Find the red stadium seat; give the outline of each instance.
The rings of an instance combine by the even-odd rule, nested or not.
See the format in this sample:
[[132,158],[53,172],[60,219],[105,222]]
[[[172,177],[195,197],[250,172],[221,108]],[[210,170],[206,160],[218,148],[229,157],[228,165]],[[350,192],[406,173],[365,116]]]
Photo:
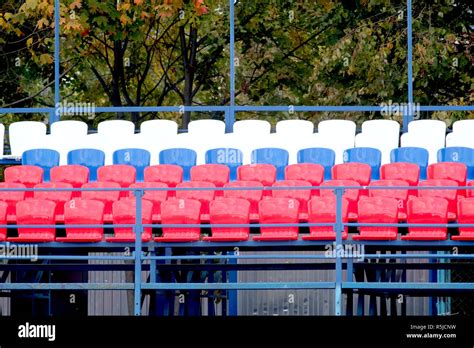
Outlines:
[[352,180],[358,182],[362,186],[366,186],[370,183],[371,179],[371,172],[372,170],[370,165],[363,163],[357,163],[348,163],[338,164],[332,167],[332,180]]
[[184,182],[177,185],[177,188],[196,188],[196,190],[177,191],[176,196],[177,199],[191,199],[198,200],[201,204],[201,221],[209,221],[209,205],[212,200],[214,200],[215,194],[215,190],[200,190],[197,188],[215,188],[214,184],[210,182],[200,181],[191,181],[189,182]]
[[[136,181],[136,170],[134,166],[128,165],[122,165],[119,164],[115,165],[109,165],[103,166],[98,168],[97,173],[98,181],[105,182],[114,182],[119,184],[121,188],[127,188]],[[128,192],[125,191],[120,192],[120,197],[124,198],[128,196]]]
[[[224,197],[229,198],[237,198],[246,199],[250,204],[250,221],[255,222],[259,220],[259,212],[258,205],[262,198],[263,194],[263,190],[245,190],[228,190],[224,191]],[[234,188],[257,187],[263,187],[263,183],[256,181],[237,181],[228,183],[223,187],[228,188]]]
[[[458,201],[458,224],[474,224],[474,198],[468,198]],[[452,240],[465,241],[474,241],[474,228],[470,227],[459,227],[459,235],[455,235],[451,237]]]
[[[261,183],[267,187],[272,186],[276,179],[276,167],[270,164],[250,164],[246,165],[238,166],[237,172],[237,176],[238,180],[253,181],[257,181]],[[264,191],[263,194],[265,196],[271,196],[271,191]]]
[[[163,202],[161,209],[162,215],[162,224],[199,224],[200,222],[201,203],[197,200],[189,199],[174,199]],[[163,227],[163,233],[162,237],[156,237],[154,241],[161,242],[187,242],[198,241],[200,238],[200,228],[193,227],[191,228],[181,228]]]
[[[17,225],[55,225],[55,211],[56,205],[53,201],[30,199],[28,200],[17,202],[16,213],[17,211]],[[18,237],[14,237],[8,238],[9,241],[20,242],[47,242],[54,241],[55,237],[55,228],[47,227],[49,228],[18,228]]]
[[[278,198],[292,198],[298,200],[299,204],[299,220],[307,221],[308,217],[308,209],[307,205],[311,197],[311,190],[297,189],[293,190],[272,190],[272,196]],[[277,182],[273,184],[273,187],[302,187],[306,186],[307,187],[312,186],[310,182],[301,180],[283,180]]]
[[[380,172],[380,179],[385,180],[402,180],[407,182],[411,186],[418,186],[420,177],[420,168],[417,164],[411,163],[400,162],[398,163],[393,163],[382,165]],[[409,197],[417,197],[417,191],[415,190],[408,191]]]
[[16,206],[17,202],[25,200],[25,191],[1,191],[1,189],[8,188],[26,188],[25,184],[18,183],[0,182],[0,201],[6,202],[8,206],[7,213],[7,221],[14,223],[16,222]]
[[[28,188],[33,188],[37,184],[43,182],[43,169],[37,166],[27,165],[21,165],[19,166],[15,166],[7,167],[4,172],[4,181],[10,183],[19,183],[24,184]],[[25,198],[32,198],[34,193],[30,191],[25,193]]]
[[[428,197],[420,197],[418,198],[413,198],[408,201],[408,215],[407,222],[410,224],[447,224],[448,220],[448,203],[444,198]],[[409,233],[401,237],[402,240],[416,240],[420,241],[427,240],[446,240],[447,236],[447,227],[408,227]]]
[[[161,203],[167,200],[168,194],[169,191],[150,191],[146,190],[143,196],[143,198],[153,203],[152,220],[155,222],[161,222]],[[157,182],[141,182],[130,185],[130,188],[169,188],[165,183]],[[134,197],[134,191],[129,191],[129,197],[132,198]]]
[[[81,165],[64,165],[53,167],[50,171],[50,182],[62,182],[71,184],[75,188],[81,188],[83,184],[87,183],[89,180],[89,168]],[[80,197],[81,193],[78,191],[72,193],[72,198]]]
[[[279,224],[298,223],[299,202],[294,199],[269,197],[269,198],[263,200],[259,203],[260,219],[260,224]],[[260,227],[261,234],[258,236],[254,236],[253,239],[257,241],[281,241],[298,240],[298,227]]]
[[[64,204],[70,200],[72,196],[72,191],[58,191],[34,191],[34,198],[40,200],[47,200],[52,201],[56,203],[55,220],[58,222],[64,222]],[[42,183],[35,185],[35,189],[43,188],[46,189],[70,189],[74,187],[70,184],[61,182],[50,182],[46,183]]]
[[[8,204],[5,202],[0,202],[0,224],[5,225],[7,224],[7,216]],[[5,241],[7,237],[7,229],[5,228],[0,228],[0,241]]]
[[[349,221],[357,221],[358,216],[357,215],[357,203],[359,199],[360,193],[361,190],[353,189],[346,189],[344,193],[343,197],[348,200],[349,204],[348,211],[348,215]],[[321,187],[334,186],[360,186],[358,182],[350,180],[325,180],[321,185]],[[330,189],[321,190],[320,195],[323,197],[334,196],[334,190]]]
[[[104,225],[104,203],[96,200],[90,200],[74,199],[64,204],[64,223],[67,225]],[[98,228],[66,228],[66,237],[57,237],[55,241],[64,242],[97,242],[102,241],[104,233],[103,232],[103,228],[96,227]]]
[[[443,198],[448,201],[448,221],[455,221],[457,216],[457,203],[458,191],[455,189],[434,189],[432,190],[418,190],[419,197],[434,197]],[[456,187],[458,186],[456,182],[452,180],[442,179],[431,179],[420,182],[419,187],[423,187],[450,186]]]
[[429,165],[427,169],[427,175],[428,179],[446,179],[456,181],[458,184],[458,186],[466,186],[467,171],[467,167],[464,163],[456,162],[441,162]]
[[[408,198],[408,189],[369,189],[369,197],[386,197],[393,198],[397,199],[398,203],[398,218],[402,221],[406,221],[407,215],[406,205]],[[372,181],[369,187],[376,187],[405,186],[409,186],[408,182],[401,180],[380,180],[376,181]]]
[[[192,167],[190,173],[191,181],[205,181],[213,183],[217,187],[224,187],[225,184],[229,182],[230,174],[230,170],[228,166],[221,164],[204,164]],[[215,196],[223,196],[223,191],[215,191]]]
[[[322,165],[310,163],[304,163],[300,164],[296,164],[288,165],[285,169],[285,180],[302,180],[310,182],[312,186],[320,186],[324,179],[324,168]],[[312,190],[312,195],[319,195],[319,190]]]
[[[336,223],[336,198],[333,196],[326,196],[324,197],[313,197],[308,204],[309,214],[308,223]],[[333,226],[314,226],[310,228],[310,235],[303,235],[302,239],[310,241],[313,240],[336,240],[336,233]],[[348,223],[348,213],[349,203],[347,199],[342,199],[342,223]],[[348,235],[348,228],[345,227],[342,234],[342,239],[347,239]]]
[[[113,224],[136,224],[136,199],[124,199],[113,203]],[[106,242],[135,242],[135,233],[132,227],[128,228],[116,227],[114,229],[114,236],[106,238]],[[153,204],[146,200],[142,200],[142,224],[152,224],[152,212]],[[149,242],[152,238],[152,227],[145,227],[142,234],[142,242]]]
[[[113,203],[119,200],[120,192],[118,191],[113,191],[81,191],[81,198],[85,200],[96,200],[100,201],[104,203],[104,222],[112,222],[112,207]],[[110,189],[115,189],[120,188],[120,184],[113,182],[97,182],[85,183],[81,188],[88,189],[92,189],[97,188],[101,189],[105,188]]]
[[[183,169],[180,165],[160,164],[162,165],[157,165],[146,167],[144,171],[144,182],[159,182],[167,184],[171,188],[175,187],[182,182],[183,178]],[[176,194],[176,191],[169,191],[168,196],[173,198]]]
[[[358,204],[359,223],[373,223],[394,224],[398,223],[398,213],[399,209],[398,200],[394,198],[379,196],[381,197],[361,197]],[[398,235],[398,227],[378,227],[362,226],[358,228],[361,234],[352,236],[352,240],[396,240]]]
[[[210,203],[210,220],[211,224],[250,224],[249,216],[250,204],[246,199],[232,198],[219,198]],[[202,238],[205,241],[225,242],[240,241],[248,241],[250,228],[249,227],[231,228],[216,228],[212,227],[212,236]]]

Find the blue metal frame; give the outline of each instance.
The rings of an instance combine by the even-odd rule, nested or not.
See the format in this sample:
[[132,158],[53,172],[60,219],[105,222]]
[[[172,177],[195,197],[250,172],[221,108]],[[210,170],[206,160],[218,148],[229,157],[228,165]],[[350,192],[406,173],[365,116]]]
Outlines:
[[[275,250],[279,248],[322,247],[328,242],[309,242],[300,240],[292,242],[261,242],[217,243],[202,242],[188,243],[142,243],[140,236],[144,227],[182,227],[184,225],[142,224],[141,219],[143,189],[133,189],[137,201],[135,224],[119,226],[133,228],[137,237],[135,243],[62,243],[54,242],[41,244],[46,248],[105,248],[110,250],[126,247],[134,247],[131,256],[123,256],[40,255],[38,259],[51,260],[134,260],[134,284],[115,283],[103,284],[83,283],[49,284],[34,283],[0,284],[0,289],[11,290],[96,289],[134,290],[134,315],[141,315],[141,290],[214,289],[233,290],[266,289],[331,289],[335,291],[335,303],[334,314],[343,315],[343,293],[354,289],[379,290],[399,292],[403,290],[409,291],[428,290],[474,291],[474,283],[438,283],[434,284],[418,283],[370,283],[352,282],[352,277],[343,280],[342,273],[344,266],[343,261],[348,262],[352,274],[353,261],[336,254],[335,259],[336,282],[237,283],[235,275],[230,277],[231,282],[223,284],[193,283],[157,283],[156,275],[151,272],[150,283],[142,283],[141,276],[144,261],[150,261],[150,269],[156,269],[157,261],[165,261],[189,259],[210,260],[217,259],[226,260],[234,264],[240,259],[322,259],[322,255],[235,255],[231,253],[220,255],[173,255],[172,249],[188,248],[197,250],[208,249],[231,248],[235,247],[262,250]],[[184,106],[184,111],[199,112],[208,112],[219,111],[225,113],[226,132],[232,132],[236,112],[288,112],[290,106],[235,106],[235,0],[229,0],[230,54],[230,101],[228,106]],[[398,241],[385,242],[369,241],[343,241],[341,234],[345,226],[353,227],[371,225],[371,224],[342,223],[342,196],[345,189],[350,187],[326,187],[320,189],[331,189],[335,191],[337,203],[336,224],[285,224],[286,227],[296,225],[300,227],[334,225],[336,233],[336,248],[349,243],[409,249],[415,247],[429,250],[437,247],[445,249],[455,246],[474,247],[474,242],[458,242],[454,241],[426,242]],[[60,120],[60,16],[59,12],[60,0],[55,0],[54,89],[54,107],[44,108],[0,108],[0,114],[11,113],[48,113],[50,124]],[[413,120],[414,93],[413,88],[413,33],[412,0],[407,0],[407,21],[408,111],[403,120],[403,131],[407,131],[408,123]],[[453,255],[447,253],[411,254],[386,255],[372,254],[364,255],[369,259],[434,259],[439,260],[462,259],[473,259],[474,254]],[[382,106],[291,106],[294,112],[373,112],[382,111]],[[145,107],[97,107],[95,112],[182,112],[183,108],[179,106],[155,106]],[[474,111],[474,106],[421,106],[419,111]],[[142,251],[147,248],[153,251],[153,256],[144,256]],[[166,250],[165,256],[156,256],[154,250]],[[405,227],[409,224],[384,224],[384,226]],[[0,259],[22,259],[18,257],[0,256]],[[236,315],[235,302],[229,312]],[[21,226],[7,225],[0,228],[15,228]],[[199,223],[198,227],[211,227],[208,225]],[[448,227],[456,227],[460,224],[449,224]],[[431,187],[420,187],[417,189],[434,189]],[[251,224],[252,228],[265,225]],[[264,189],[290,189],[284,187]],[[422,224],[426,226],[441,226],[432,224]],[[47,191],[52,189],[40,189],[37,191]],[[68,226],[54,226],[62,229]],[[105,225],[110,228],[118,225]],[[291,189],[309,189],[292,187]],[[22,189],[29,192],[34,189]],[[35,226],[39,228],[49,226]],[[82,189],[66,190],[77,191]],[[181,190],[194,190],[190,188]]]

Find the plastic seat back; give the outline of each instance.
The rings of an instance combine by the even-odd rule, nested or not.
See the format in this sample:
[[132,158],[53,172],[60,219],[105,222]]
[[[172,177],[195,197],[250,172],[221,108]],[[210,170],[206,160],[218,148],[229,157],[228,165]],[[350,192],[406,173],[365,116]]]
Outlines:
[[371,168],[368,164],[360,163],[345,163],[336,165],[332,169],[332,176],[334,180],[350,180],[355,181],[362,186],[366,186],[370,183],[371,179]]
[[[136,170],[133,166],[127,165],[109,165],[98,168],[98,174],[98,181],[103,182],[115,182],[119,184],[121,188],[128,188],[132,184],[136,182]],[[120,197],[125,197],[129,194],[125,191],[120,193]]]
[[[7,218],[8,204],[5,202],[0,201],[0,224],[5,225],[7,224]],[[0,228],[0,241],[5,241],[7,237],[7,229],[5,228]]]
[[[336,198],[333,196],[327,196],[325,197],[313,197],[308,204],[308,212],[309,210],[308,222],[316,224],[319,223],[336,223],[336,213],[337,209]],[[310,226],[310,236],[302,236],[303,240],[336,240],[336,234],[334,226]],[[342,223],[348,223],[349,203],[346,199],[342,199]],[[348,227],[346,226],[343,231],[342,236],[343,239],[347,239]]]
[[381,151],[377,149],[368,147],[359,147],[355,148],[349,149],[344,152],[344,163],[365,163],[371,167],[371,179],[375,180],[379,180],[379,175],[382,157]]
[[159,160],[160,164],[172,164],[181,166],[183,169],[183,181],[190,181],[190,173],[191,167],[196,165],[197,158],[197,154],[194,150],[183,148],[174,148],[170,149],[162,150],[159,154]]
[[[311,185],[316,187],[321,185],[324,179],[324,168],[322,165],[309,163],[304,163],[300,164],[295,164],[287,166],[285,170],[285,180],[301,180],[308,181]],[[312,190],[312,195],[319,195],[319,190]]]
[[[153,210],[152,212],[154,216],[161,214],[161,203],[167,200],[169,191],[163,190],[145,190],[143,198],[153,203]],[[159,182],[141,182],[130,185],[130,188],[141,188],[145,189],[164,188],[168,188],[167,184]],[[129,198],[135,197],[135,193],[131,190],[129,193]]]
[[243,165],[238,168],[237,172],[238,180],[251,181],[257,181],[261,183],[265,186],[271,186],[276,180],[276,173],[277,171],[274,165],[268,164],[251,164],[249,165]]
[[[259,202],[260,222],[262,224],[281,224],[298,223],[299,215],[299,203],[297,200],[289,198],[278,198],[270,197]],[[298,240],[298,227],[260,227],[261,235],[254,237],[254,240],[269,241],[273,241]]]
[[[161,209],[162,211],[162,224],[200,224],[201,204],[199,201],[191,199],[174,199],[163,202]],[[184,227],[162,227],[163,236],[155,239],[156,241],[169,242],[175,242],[198,241],[200,238],[200,227],[192,227],[188,228]]]
[[[96,200],[90,200],[74,199],[64,204],[64,223],[67,225],[104,225],[104,203]],[[103,228],[99,227],[91,228],[92,227],[82,228],[72,228],[68,227],[66,230],[66,238],[57,238],[58,241],[69,242],[100,242],[103,238]]]
[[386,164],[381,167],[380,174],[380,179],[385,180],[402,180],[407,182],[411,186],[418,186],[420,178],[420,168],[417,164],[404,162],[394,163]]
[[[250,220],[249,221],[250,204],[247,200],[236,198],[223,198],[212,201],[210,205],[210,220],[211,224],[249,224]],[[205,237],[204,240],[213,241],[243,241],[248,240],[250,228],[248,227],[222,227],[212,227],[212,237]]]
[[453,187],[453,189],[434,189],[432,190],[428,189],[418,190],[419,197],[436,197],[445,199],[448,203],[448,216],[449,220],[455,220],[457,212],[457,204],[458,190],[454,189],[459,185],[455,181],[451,180],[443,179],[431,179],[420,182],[419,187],[435,187],[439,186],[446,187]]
[[297,156],[298,163],[307,163],[318,164],[324,167],[324,180],[331,180],[331,170],[335,163],[335,153],[333,150],[326,148],[309,148],[303,149],[298,151]]
[[238,181],[229,183],[224,186],[226,188],[243,188],[236,190],[224,190],[224,197],[229,198],[238,198],[247,200],[250,204],[250,214],[257,215],[257,217],[259,212],[258,205],[261,200],[263,196],[263,190],[258,190],[259,189],[251,190],[245,190],[246,187],[260,187],[263,189],[263,183],[256,181]]
[[194,181],[190,182],[186,182],[178,184],[176,188],[188,188],[193,190],[182,190],[176,192],[176,199],[191,199],[199,201],[201,204],[201,214],[209,214],[209,205],[212,200],[214,200],[215,194],[215,190],[200,190],[200,188],[213,188],[217,187],[211,182],[200,181]]
[[[311,190],[307,189],[283,189],[279,190],[272,190],[272,196],[278,198],[289,198],[296,199],[299,203],[300,209],[299,213],[307,213],[307,204],[311,197]],[[313,186],[308,181],[298,180],[285,180],[274,183],[273,186],[274,188],[283,187],[306,187]]]
[[[217,187],[224,187],[225,184],[229,182],[230,173],[230,169],[226,165],[218,164],[207,164],[195,166],[191,168],[191,181],[205,181],[213,183]],[[216,196],[222,196],[224,192],[220,191],[216,191]]]
[[286,150],[278,148],[261,148],[252,151],[251,158],[251,164],[269,164],[275,166],[276,170],[276,180],[284,180],[285,167],[289,164],[289,154]]
[[[104,214],[110,215],[112,212],[112,207],[113,203],[119,200],[120,195],[120,191],[110,190],[103,191],[103,190],[92,190],[88,191],[81,191],[81,198],[85,200],[96,200],[100,201],[104,203]],[[87,183],[82,186],[83,189],[116,189],[121,188],[119,184],[115,182],[90,182],[92,183]]]
[[426,149],[418,147],[403,147],[392,150],[391,155],[391,162],[394,163],[402,162],[406,163],[410,163],[418,165],[420,172],[419,178],[423,180],[427,177],[426,171],[429,161],[429,153]]
[[[466,198],[468,199],[463,199],[458,202],[458,224],[474,224],[474,198]],[[459,227],[460,238],[458,235],[455,239],[453,235],[452,239],[457,240],[474,240],[474,228],[470,227]]]
[[72,191],[62,190],[63,189],[70,189],[74,187],[69,183],[57,182],[50,182],[48,183],[41,183],[36,185],[34,189],[62,189],[57,191],[34,191],[34,198],[40,200],[46,200],[53,201],[56,205],[56,212],[55,210],[56,217],[64,215],[64,204],[71,200],[72,195]]
[[[28,188],[32,188],[36,185],[43,182],[43,174],[44,172],[42,168],[37,166],[22,165],[20,166],[15,166],[7,167],[4,172],[4,178],[5,182],[10,183],[19,183],[24,185]],[[26,192],[24,197],[29,198],[33,197],[33,192]]]
[[47,149],[33,149],[24,152],[22,156],[22,165],[29,165],[41,167],[44,170],[43,179],[47,183],[50,179],[50,172],[51,168],[59,165],[60,155],[58,151]]
[[[123,199],[114,203],[113,204],[113,224],[136,224],[136,199]],[[135,233],[133,228],[114,227],[114,237],[105,239],[110,242],[131,242],[135,241]],[[152,203],[146,200],[142,200],[142,224],[152,224]],[[149,242],[152,238],[152,227],[144,227],[142,235],[142,242]]]
[[2,191],[2,189],[26,188],[25,184],[18,183],[4,182],[0,182],[0,201],[7,203],[7,220],[15,222],[16,220],[16,204],[19,202],[24,200],[26,196],[26,191]]
[[[44,200],[30,199],[28,200],[18,202],[16,207],[17,219],[17,225],[55,225],[55,211],[56,205],[53,201]],[[41,228],[25,227],[23,228],[18,228],[18,238],[10,238],[14,241],[35,242],[45,242],[54,241],[55,237],[55,228]]]
[[[156,165],[145,168],[144,173],[144,178],[145,182],[161,182],[166,184],[170,187],[175,187],[183,181],[183,168],[177,165]],[[172,197],[176,195],[175,191],[169,191],[168,196]]]
[[[83,184],[87,183],[89,180],[89,170],[87,167],[79,165],[64,165],[62,166],[53,167],[50,172],[51,176],[51,182],[59,182],[71,184],[73,188],[81,188]],[[80,192],[73,192],[71,197],[80,197]]]
[[234,181],[237,180],[237,168],[243,164],[243,153],[239,149],[231,148],[217,148],[206,151],[205,160],[207,164],[220,164],[228,166],[230,170],[230,181]]
[[73,150],[68,153],[68,159],[67,163],[70,165],[81,165],[87,167],[89,170],[89,180],[92,182],[97,180],[97,171],[99,167],[104,166],[105,162],[105,154],[103,151],[96,149],[76,149],[78,150]]
[[117,165],[128,165],[133,166],[136,170],[136,181],[140,182],[144,180],[144,169],[150,165],[150,154],[147,150],[131,148],[116,150],[113,154],[113,163]]
[[[408,202],[408,224],[447,224],[448,216],[448,203],[444,198],[428,197],[411,198]],[[408,227],[409,234],[401,237],[404,240],[445,240],[447,237],[447,227]]]
[[[379,197],[361,197],[358,203],[358,218],[359,223],[363,224],[365,223],[394,224],[398,223],[398,213],[399,207],[398,200],[394,198],[381,196]],[[397,240],[398,229],[397,227],[369,226],[359,226],[360,236],[358,237],[365,237],[368,239]]]

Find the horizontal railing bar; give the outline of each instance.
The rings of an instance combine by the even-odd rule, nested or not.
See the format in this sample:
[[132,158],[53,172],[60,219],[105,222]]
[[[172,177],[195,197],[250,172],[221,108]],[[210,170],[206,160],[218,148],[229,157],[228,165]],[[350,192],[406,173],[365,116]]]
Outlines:
[[83,290],[134,290],[134,283],[0,283],[0,290]]
[[265,191],[294,190],[378,190],[455,190],[474,190],[474,186],[282,186],[276,187],[266,186],[264,187],[187,187],[183,187],[179,188],[175,187],[149,188],[0,188],[0,192],[4,191],[25,192],[57,192],[61,191],[74,192],[91,191],[95,192],[99,191],[123,191],[134,192],[139,191],[143,192],[150,191],[252,191],[256,190]]
[[[158,228],[181,228],[185,229],[190,228],[257,228],[280,227],[330,227],[335,225],[335,223],[268,223],[262,224],[258,223],[252,224],[206,224],[142,224],[143,227]],[[57,225],[16,225],[12,224],[10,225],[0,224],[0,228],[14,229],[21,228],[36,228],[40,229],[55,228],[59,229],[74,228],[82,229],[91,228],[133,228],[135,224],[75,224],[67,225],[63,224]],[[461,224],[457,223],[447,224],[431,224],[391,223],[344,223],[343,226],[354,227],[413,227],[454,228],[463,227],[470,228],[474,228],[474,224]]]
[[198,290],[247,290],[270,289],[331,289],[335,288],[335,282],[255,282],[250,283],[142,283],[142,289],[153,290],[189,290],[193,289]]
[[[98,113],[135,112],[183,112],[187,111],[196,112],[213,112],[218,111],[225,112],[231,108],[236,112],[287,112],[290,110],[294,112],[379,112],[385,108],[381,105],[345,105],[337,106],[333,105],[327,106],[282,105],[268,106],[239,105],[231,106],[227,105],[207,106],[188,106],[182,105],[180,106],[133,106],[111,107],[104,107],[100,106],[94,107],[94,112]],[[420,111],[474,111],[474,106],[468,105],[418,105]],[[46,107],[39,108],[0,108],[0,114],[17,113],[49,113],[58,111],[60,112],[62,108]]]

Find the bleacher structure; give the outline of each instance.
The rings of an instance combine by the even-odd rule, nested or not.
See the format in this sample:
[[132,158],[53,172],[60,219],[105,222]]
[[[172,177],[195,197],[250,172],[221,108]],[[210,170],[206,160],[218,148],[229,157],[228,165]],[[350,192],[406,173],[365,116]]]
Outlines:
[[[230,0],[230,20],[231,102],[224,106],[185,106],[184,111],[225,113],[225,121],[207,119],[192,121],[185,133],[179,133],[177,124],[168,120],[146,120],[139,127],[127,120],[102,121],[95,132],[81,121],[60,121],[56,108],[0,109],[0,113],[48,113],[50,125],[39,122],[15,122],[8,127],[9,154],[4,154],[3,164],[9,164],[0,187],[0,245],[38,244],[37,262],[29,262],[20,256],[2,255],[0,290],[13,300],[37,293],[48,298],[50,315],[55,291],[129,290],[134,292],[134,315],[142,315],[145,295],[150,297],[147,313],[156,315],[201,314],[203,297],[208,301],[207,314],[215,314],[214,301],[223,300],[222,314],[238,315],[237,291],[300,289],[333,291],[334,305],[329,314],[351,316],[357,298],[357,314],[365,314],[365,296],[370,296],[369,313],[387,313],[386,303],[377,307],[376,298],[391,300],[391,315],[397,314],[397,303],[401,305],[401,314],[406,314],[406,302],[399,302],[400,295],[430,297],[432,314],[446,313],[435,299],[474,293],[474,282],[456,283],[449,281],[449,270],[472,267],[474,240],[474,119],[454,122],[452,133],[447,131],[445,122],[435,120],[413,120],[413,114],[404,115],[403,134],[399,123],[392,120],[372,120],[364,122],[359,133],[354,122],[347,120],[325,120],[316,125],[306,120],[286,120],[278,122],[273,134],[271,124],[263,120],[235,120],[236,112],[288,112],[289,106],[235,106],[234,27],[234,2]],[[266,270],[333,270],[334,280],[243,282],[238,280],[238,273]],[[118,270],[133,272],[133,282],[93,283],[78,275],[94,270]],[[382,109],[378,106],[292,106],[293,111],[376,112]],[[95,112],[180,112],[183,108],[177,107],[98,107]],[[411,26],[411,0],[408,0],[409,103],[413,104]],[[56,1],[56,102],[59,106],[59,1]],[[430,282],[406,282],[406,272],[411,269],[429,270]],[[471,106],[420,106],[421,111],[451,110],[474,111]],[[51,275],[59,270],[70,271],[71,278],[59,279]],[[97,266],[96,260],[124,261],[121,268],[105,263]],[[366,253],[348,255],[345,251],[355,247]],[[267,260],[272,262],[251,264],[249,260]],[[279,260],[307,260],[294,264]],[[469,262],[454,264],[452,260],[465,260]],[[187,301],[176,300],[184,295]]]

